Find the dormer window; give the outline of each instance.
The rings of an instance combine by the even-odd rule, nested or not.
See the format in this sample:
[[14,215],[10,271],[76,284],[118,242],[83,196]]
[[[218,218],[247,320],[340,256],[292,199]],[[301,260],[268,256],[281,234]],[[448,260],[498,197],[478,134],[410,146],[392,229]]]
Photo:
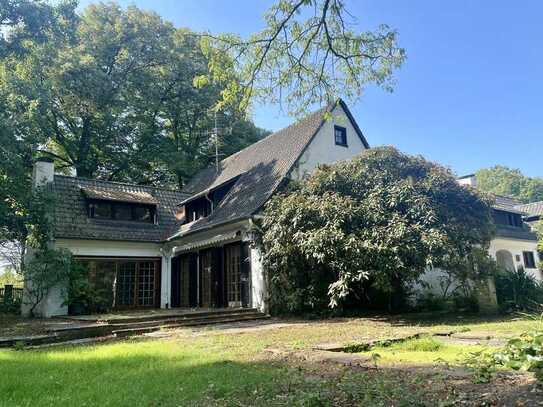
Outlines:
[[339,126],[335,125],[337,126],[334,126],[334,130],[335,144],[341,146],[347,147],[347,132],[346,128]]
[[88,214],[89,218],[104,220],[111,220],[137,222],[152,223],[156,223],[156,207],[152,205],[135,204],[131,203],[125,203],[105,201],[89,201],[88,206]]

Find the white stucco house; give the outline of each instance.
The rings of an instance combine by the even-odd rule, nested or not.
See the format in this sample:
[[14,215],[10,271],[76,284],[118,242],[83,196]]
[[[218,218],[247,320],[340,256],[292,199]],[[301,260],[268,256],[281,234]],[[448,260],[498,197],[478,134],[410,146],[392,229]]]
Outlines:
[[[265,203],[291,179],[298,180],[310,173],[319,165],[350,159],[370,146],[345,103],[340,100],[222,160],[217,168],[213,166],[199,172],[182,191],[58,175],[51,160],[41,159],[36,162],[33,175],[34,186],[49,185],[56,195],[52,247],[69,249],[77,259],[88,266],[94,287],[104,293],[108,309],[157,308],[197,308],[252,307],[266,312],[266,288],[259,247],[255,240],[256,223]],[[493,210],[498,232],[490,247],[490,254],[508,268],[522,266],[540,280],[542,275],[535,265],[537,257],[537,239],[522,218],[527,213],[518,203],[498,196]],[[61,288],[56,288],[42,301],[35,312],[46,317],[67,314],[69,310],[63,303]],[[439,271],[434,270],[427,273],[427,281],[438,287]],[[475,186],[475,178],[470,176],[459,179],[459,183]],[[28,313],[27,307],[23,304],[23,313]]]
[[[109,305],[112,309],[195,307],[253,307],[264,311],[266,290],[259,249],[254,240],[255,221],[267,200],[290,179],[300,179],[319,165],[349,159],[370,147],[345,103],[338,101],[236,153],[221,161],[218,168],[211,167],[202,171],[181,191],[57,175],[52,160],[43,159],[36,162],[34,172],[34,185],[50,185],[56,196],[53,247],[69,249],[78,260],[87,264],[94,285],[107,293]],[[60,288],[51,291],[36,310],[45,317],[68,314],[68,308],[64,306]]]
[[[538,239],[533,227],[538,216],[535,212],[540,203],[524,204],[514,199],[501,196],[495,196],[495,202],[493,206],[493,216],[496,226],[496,236],[490,243],[489,253],[502,267],[512,270],[522,268],[538,280],[543,282],[543,272],[539,268]],[[469,175],[459,178],[459,183],[477,188],[477,181],[475,175]]]

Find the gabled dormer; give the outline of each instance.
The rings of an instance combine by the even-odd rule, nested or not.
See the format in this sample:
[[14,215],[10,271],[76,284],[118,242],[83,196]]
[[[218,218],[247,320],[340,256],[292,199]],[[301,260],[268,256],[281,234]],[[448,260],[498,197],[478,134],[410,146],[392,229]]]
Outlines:
[[183,225],[207,217],[212,214],[237,181],[240,176],[237,176],[221,184],[200,192],[194,195],[182,202],[178,205],[178,219]]

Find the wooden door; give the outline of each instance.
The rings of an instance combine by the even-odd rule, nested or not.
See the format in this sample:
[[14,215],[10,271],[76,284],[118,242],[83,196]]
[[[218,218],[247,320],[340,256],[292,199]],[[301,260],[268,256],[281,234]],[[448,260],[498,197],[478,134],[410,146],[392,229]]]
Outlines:
[[225,246],[224,251],[226,286],[227,305],[231,307],[238,307],[242,305],[241,300],[241,248],[240,244],[234,244],[232,245]]
[[205,250],[200,252],[200,266],[199,270],[200,290],[200,306],[203,307],[209,308],[214,306],[213,285],[213,265],[212,250]]

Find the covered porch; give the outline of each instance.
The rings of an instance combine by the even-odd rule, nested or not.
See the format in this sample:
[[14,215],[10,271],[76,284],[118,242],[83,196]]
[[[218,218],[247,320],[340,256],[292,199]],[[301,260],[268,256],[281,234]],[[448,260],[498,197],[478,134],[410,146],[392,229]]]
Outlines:
[[264,283],[260,258],[260,252],[255,245],[247,224],[237,224],[192,236],[169,243],[169,256],[163,257],[161,308],[212,308],[256,308],[264,312]]

